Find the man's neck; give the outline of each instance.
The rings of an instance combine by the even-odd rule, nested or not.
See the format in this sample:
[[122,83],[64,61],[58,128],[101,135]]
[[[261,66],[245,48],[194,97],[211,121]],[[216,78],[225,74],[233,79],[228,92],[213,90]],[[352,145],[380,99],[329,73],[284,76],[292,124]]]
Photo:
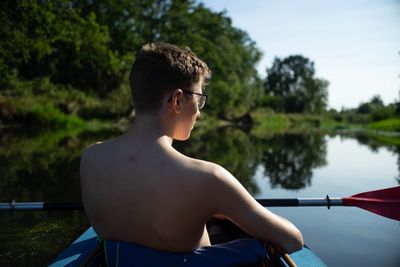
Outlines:
[[162,146],[172,146],[173,138],[170,137],[168,133],[168,129],[164,126],[161,119],[159,119],[157,115],[141,115],[136,117],[134,122],[131,127],[124,135],[129,138],[140,138],[140,141],[143,142],[155,144],[158,144]]

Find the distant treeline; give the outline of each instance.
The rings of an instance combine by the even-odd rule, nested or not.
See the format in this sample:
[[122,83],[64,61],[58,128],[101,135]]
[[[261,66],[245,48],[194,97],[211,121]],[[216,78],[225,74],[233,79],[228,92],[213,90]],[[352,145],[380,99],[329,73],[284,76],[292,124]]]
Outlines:
[[395,132],[400,132],[400,99],[391,103],[385,106],[379,94],[371,98],[370,101],[361,103],[355,108],[347,109],[343,108],[340,112],[334,110],[330,110],[329,113],[336,121],[341,122],[345,121],[349,123],[356,124],[369,124],[369,127],[376,130],[381,130]]
[[3,0],[0,5],[0,124],[25,123],[55,125],[78,125],[89,119],[112,120],[129,116],[134,109],[131,99],[127,76],[136,53],[146,42],[167,42],[190,47],[198,56],[206,61],[212,71],[212,79],[207,91],[210,97],[206,109],[206,116],[227,120],[235,120],[260,108],[265,108],[282,113],[324,113],[327,107],[328,81],[315,77],[314,63],[304,56],[295,55],[282,59],[276,58],[271,67],[267,69],[265,80],[259,77],[255,66],[263,54],[246,32],[232,26],[232,22],[225,12],[214,12],[195,0],[166,1],[162,0]]

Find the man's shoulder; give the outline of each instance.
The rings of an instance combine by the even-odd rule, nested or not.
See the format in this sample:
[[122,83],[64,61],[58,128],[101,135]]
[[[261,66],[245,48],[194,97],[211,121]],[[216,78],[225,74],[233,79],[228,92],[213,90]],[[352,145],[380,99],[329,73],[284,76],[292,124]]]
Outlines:
[[212,162],[205,161],[199,160],[201,161],[194,161],[203,174],[203,176],[207,178],[208,183],[207,183],[210,188],[214,188],[216,190],[228,190],[230,188],[236,188],[240,187],[240,182],[226,169],[220,165]]
[[219,168],[223,168],[217,164],[216,163],[204,160],[192,158],[187,158],[187,162],[185,165],[190,169],[194,171],[197,171],[204,174],[213,175],[217,172]]
[[188,167],[190,171],[193,171],[201,175],[201,176],[214,183],[219,181],[219,183],[224,183],[233,178],[232,174],[231,174],[224,168],[216,163],[199,159],[189,158],[189,163]]
[[95,157],[100,154],[102,150],[106,149],[109,150],[109,148],[107,149],[108,143],[111,141],[100,141],[90,145],[83,150],[81,156],[82,159],[86,159],[89,160],[94,157]]
[[104,142],[97,142],[93,144],[92,144],[87,147],[82,151],[80,165],[81,169],[99,161],[99,156],[100,158],[103,153],[101,153],[102,148],[103,150]]

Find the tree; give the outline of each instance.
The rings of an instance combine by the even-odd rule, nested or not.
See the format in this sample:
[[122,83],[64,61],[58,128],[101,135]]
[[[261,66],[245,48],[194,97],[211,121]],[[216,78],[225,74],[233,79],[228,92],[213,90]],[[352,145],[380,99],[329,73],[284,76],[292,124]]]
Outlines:
[[79,9],[75,8],[72,2],[67,0],[47,1],[35,1],[27,0],[15,1],[5,0],[0,3],[0,21],[4,26],[1,30],[1,35],[5,37],[0,39],[0,68],[5,74],[0,81],[0,87],[6,87],[8,79],[14,78],[20,80],[34,80],[41,77],[49,77],[52,82],[59,84],[67,84],[84,91],[91,90],[103,95],[121,84],[123,76],[121,72],[121,59],[118,54],[110,48],[110,37],[107,27],[97,23],[96,14],[92,12],[86,15],[82,15]]
[[386,106],[384,104],[380,96],[378,95],[374,95],[369,102],[360,103],[356,110],[357,113],[367,116],[368,120],[373,121],[378,121],[386,119],[393,117],[395,117],[396,113],[396,103],[390,104]]
[[174,1],[170,0],[52,0],[23,0],[17,1],[5,0],[0,2],[0,59],[0,89],[9,89],[8,80],[29,81],[46,78],[53,84],[97,94],[102,100],[113,91],[121,87],[128,88],[126,76],[134,60],[135,54],[147,42],[169,42],[181,46],[188,46],[210,66],[213,74],[208,93],[210,97],[207,113],[217,117],[231,120],[243,116],[255,105],[255,101],[262,92],[262,85],[255,66],[262,55],[246,32],[232,26],[231,19],[223,12],[213,12],[197,1],[191,0]]
[[396,114],[400,116],[400,89],[399,91],[399,100],[397,101],[395,101],[394,106],[395,104]]
[[261,56],[260,52],[256,47],[254,43],[245,32],[232,26],[231,19],[223,12],[219,13],[213,12],[202,4],[192,0],[171,1],[167,0],[154,0],[150,1],[136,0],[101,0],[97,1],[79,0],[74,0],[76,8],[81,9],[84,16],[92,12],[96,14],[97,22],[101,25],[106,25],[111,37],[110,44],[111,48],[116,50],[120,55],[131,55],[127,59],[132,59],[135,52],[146,42],[169,42],[181,46],[188,46],[201,58],[206,61],[212,71],[212,79],[207,91],[209,95],[209,103],[206,107],[206,113],[225,119],[232,119],[240,117],[251,109],[263,89],[255,67]]
[[267,95],[281,97],[283,100],[279,111],[305,113],[303,112],[315,113],[319,113],[326,110],[328,93],[327,89],[329,84],[327,80],[316,78],[315,73],[314,63],[307,58],[300,55],[294,55],[283,59],[275,58],[272,67],[267,69],[267,76],[264,82],[264,88]]
[[370,103],[376,106],[383,107],[384,105],[384,104],[380,96],[381,95],[375,95],[371,98]]

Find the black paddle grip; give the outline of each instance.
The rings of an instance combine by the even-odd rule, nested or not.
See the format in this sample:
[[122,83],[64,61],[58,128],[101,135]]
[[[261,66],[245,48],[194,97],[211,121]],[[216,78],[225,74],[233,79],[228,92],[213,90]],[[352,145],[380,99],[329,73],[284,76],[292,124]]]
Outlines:
[[48,202],[43,204],[43,210],[83,210],[83,206],[82,203],[78,202],[62,203],[61,201],[60,203],[54,202]]
[[260,199],[256,200],[263,206],[268,207],[284,207],[299,206],[299,202],[298,199],[287,199],[284,198],[280,199]]

